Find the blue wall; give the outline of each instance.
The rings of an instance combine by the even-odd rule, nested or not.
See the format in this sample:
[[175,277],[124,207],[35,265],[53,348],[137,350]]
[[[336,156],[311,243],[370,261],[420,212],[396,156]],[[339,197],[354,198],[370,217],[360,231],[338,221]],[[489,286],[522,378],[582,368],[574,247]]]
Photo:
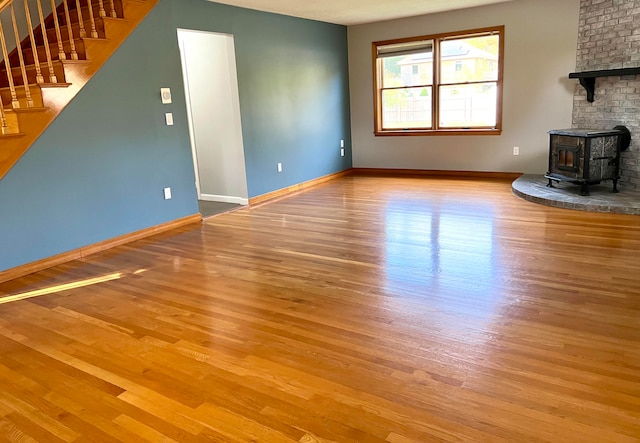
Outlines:
[[[9,173],[0,182],[0,271],[196,213],[198,213],[176,29],[181,28],[234,34],[249,196],[252,197],[351,167],[350,148],[346,157],[339,157],[339,141],[344,138],[347,148],[351,146],[350,134],[346,27],[242,9],[200,0],[160,0],[159,4]],[[160,87],[172,88],[173,104],[162,106],[159,96]],[[164,112],[174,112],[175,127],[164,126]],[[171,186],[173,199],[163,200],[163,189]],[[276,173],[276,162],[283,162],[284,172]]]

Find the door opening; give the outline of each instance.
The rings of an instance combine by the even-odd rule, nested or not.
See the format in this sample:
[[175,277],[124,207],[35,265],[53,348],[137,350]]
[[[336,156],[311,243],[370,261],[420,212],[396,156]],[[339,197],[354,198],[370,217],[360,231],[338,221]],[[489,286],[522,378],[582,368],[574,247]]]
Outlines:
[[[199,205],[204,217],[211,211],[219,212],[235,205],[248,205],[248,196],[235,57],[234,40],[232,35],[190,30],[178,29],[178,40],[180,49],[190,135]],[[215,205],[206,202],[215,202]]]

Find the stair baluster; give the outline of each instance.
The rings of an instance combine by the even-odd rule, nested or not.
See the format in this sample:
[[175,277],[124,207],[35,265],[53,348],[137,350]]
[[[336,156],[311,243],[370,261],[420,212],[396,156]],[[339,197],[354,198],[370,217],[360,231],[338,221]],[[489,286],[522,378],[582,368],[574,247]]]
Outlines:
[[89,14],[90,18],[91,32],[91,37],[94,38],[98,38],[98,35],[95,22],[92,3],[91,4],[91,0],[87,0]]
[[20,108],[20,104],[17,95],[15,86],[11,72],[11,64],[9,59],[4,31],[2,26],[2,22],[0,19],[0,45],[2,48],[3,57],[5,64],[5,68],[7,73],[7,77],[10,91],[12,106],[15,109]]
[[58,18],[57,10],[55,0],[50,0],[53,13],[52,13],[57,41],[58,47],[58,56],[59,60],[66,60],[66,54],[64,50],[64,47],[61,34],[60,26]]
[[69,39],[70,49],[71,50],[70,54],[72,60],[78,60],[78,54],[76,50],[75,42],[71,20],[67,0],[63,0],[63,4],[65,16],[65,20],[67,27]]
[[[9,6],[12,20],[16,45],[19,61],[23,82],[27,107],[34,107],[34,103],[32,99],[27,73],[21,46],[21,41],[16,18],[15,13],[14,3],[12,2]],[[7,76],[10,77],[12,76],[12,72],[7,70]]]
[[117,18],[117,13],[115,9],[114,2],[114,0],[110,0],[111,16],[113,18]]
[[54,70],[50,48],[45,23],[42,7],[41,0],[37,0],[37,5],[43,39],[44,47],[49,73],[49,83],[57,83],[57,77]]
[[103,0],[98,0],[99,8],[99,16],[101,17],[105,17],[106,15],[106,11],[104,7],[104,3]]
[[28,0],[24,0],[24,6],[26,19],[30,37],[31,45],[35,67],[36,73],[36,83],[44,83],[44,77],[43,77],[40,64],[36,46],[31,17],[30,9],[28,5]]
[[1,98],[0,99],[0,125],[1,131],[0,133],[4,135],[8,133],[8,127],[4,110],[4,106],[3,106]]
[[80,0],[76,0],[76,8],[79,25],[79,35],[82,39],[83,38],[87,36],[84,24],[83,18],[81,10]]

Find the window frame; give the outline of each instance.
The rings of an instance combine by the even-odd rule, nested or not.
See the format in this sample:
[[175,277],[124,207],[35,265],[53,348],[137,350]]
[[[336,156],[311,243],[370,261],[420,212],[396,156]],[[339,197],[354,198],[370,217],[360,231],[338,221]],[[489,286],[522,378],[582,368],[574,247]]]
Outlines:
[[[440,135],[500,135],[502,131],[502,113],[503,91],[505,26],[496,26],[429,35],[411,37],[373,42],[372,47],[374,102],[374,136],[417,136]],[[449,39],[461,39],[493,34],[498,34],[499,38],[498,49],[498,76],[496,82],[496,127],[444,128],[440,128],[439,108],[440,88],[448,83],[440,83],[440,48],[443,41]],[[433,40],[433,79],[431,87],[432,91],[432,127],[425,129],[383,129],[382,120],[382,94],[385,89],[391,89],[382,87],[382,57],[378,57],[378,47],[415,42]],[[458,83],[471,85],[478,82]]]

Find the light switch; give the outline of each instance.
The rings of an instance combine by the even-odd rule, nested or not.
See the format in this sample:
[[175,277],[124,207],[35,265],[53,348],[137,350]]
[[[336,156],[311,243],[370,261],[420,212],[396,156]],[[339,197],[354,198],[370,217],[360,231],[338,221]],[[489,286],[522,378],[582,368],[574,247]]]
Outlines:
[[170,104],[172,103],[171,92],[170,88],[162,88],[160,89],[161,93],[161,96],[162,104]]
[[172,113],[165,113],[166,124],[167,126],[171,126],[174,124],[173,120],[173,116]]
[[171,189],[170,187],[166,187],[165,189],[164,187],[164,199],[167,200],[171,199]]

